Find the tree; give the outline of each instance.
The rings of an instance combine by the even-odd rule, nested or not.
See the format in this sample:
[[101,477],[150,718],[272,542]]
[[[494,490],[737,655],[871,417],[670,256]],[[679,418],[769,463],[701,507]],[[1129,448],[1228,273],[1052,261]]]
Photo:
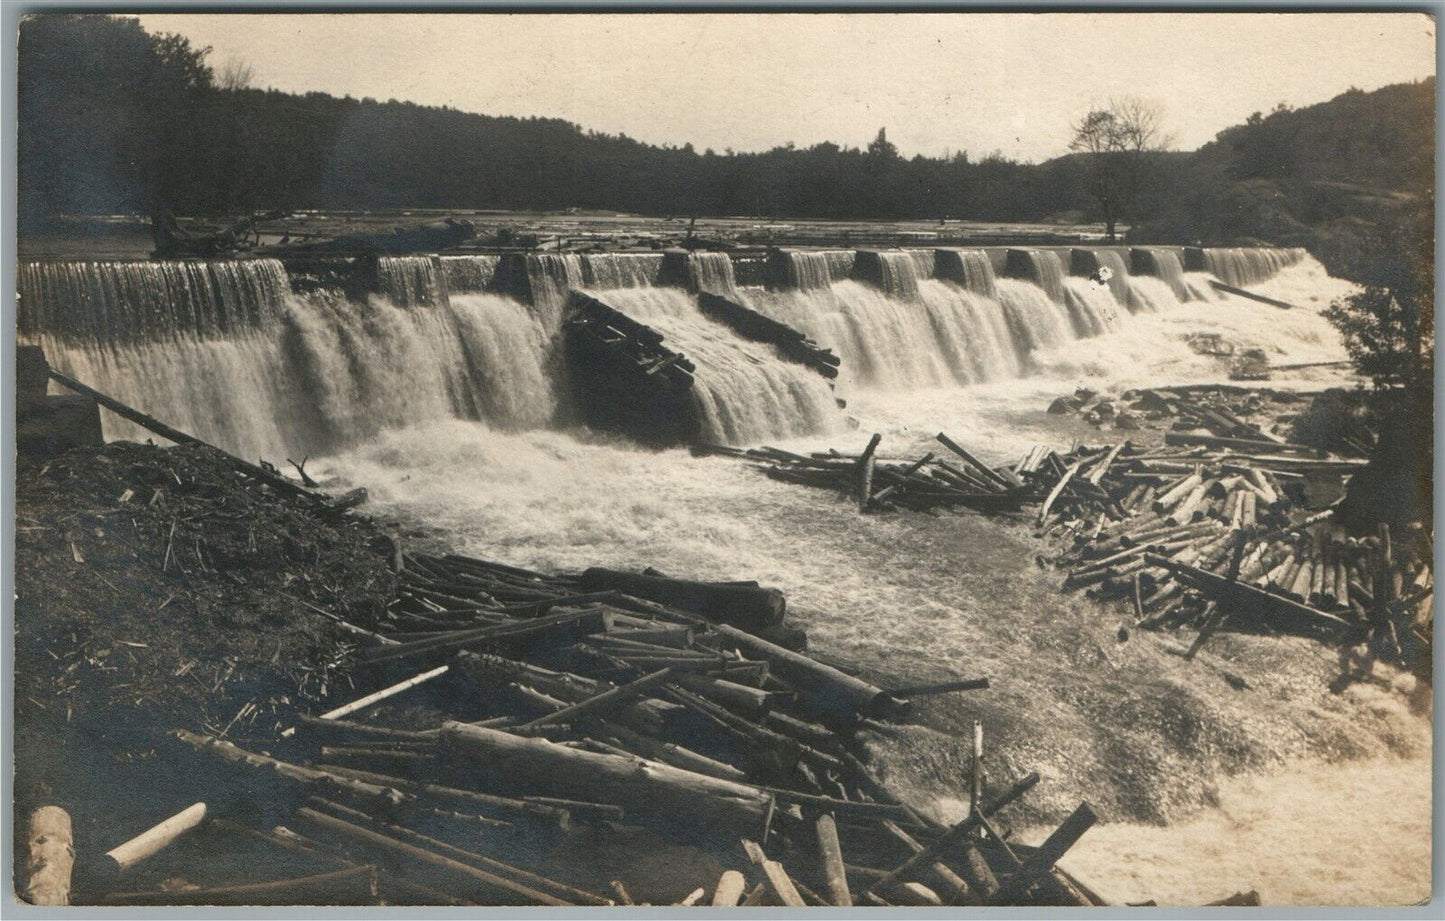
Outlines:
[[1157,156],[1170,147],[1170,139],[1163,131],[1161,106],[1133,97],[1112,99],[1106,106],[1093,108],[1075,125],[1070,150],[1084,155],[1089,165],[1089,191],[1095,202],[1109,241],[1115,242],[1118,221],[1131,217]]
[[1341,331],[1347,349],[1359,372],[1382,389],[1393,387],[1430,389],[1433,379],[1434,306],[1434,195],[1430,190],[1418,202],[1346,241],[1345,245],[1320,250],[1329,273],[1363,285],[1363,290],[1333,303],[1323,314]]
[[216,73],[215,78],[215,85],[222,90],[237,90],[248,89],[253,86],[255,77],[253,66],[249,62],[234,56],[228,58]]

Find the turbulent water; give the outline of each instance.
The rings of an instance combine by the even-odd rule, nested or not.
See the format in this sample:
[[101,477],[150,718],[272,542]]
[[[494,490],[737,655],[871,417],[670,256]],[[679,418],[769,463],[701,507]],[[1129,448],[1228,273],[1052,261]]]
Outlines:
[[[46,310],[21,327],[62,370],[248,458],[322,454],[308,469],[371,490],[373,512],[437,531],[462,551],[536,568],[645,567],[711,579],[756,579],[787,591],[790,611],[817,648],[855,661],[885,685],[987,675],[989,691],[925,701],[917,724],[868,737],[881,775],[913,803],[949,819],[966,803],[967,731],[975,718],[985,721],[992,783],[1036,769],[1044,776],[1019,824],[1027,841],[1086,798],[1105,819],[1070,856],[1071,865],[1114,898],[1191,904],[1258,887],[1267,903],[1413,901],[1428,883],[1429,705],[1396,674],[1332,695],[1337,654],[1300,639],[1218,635],[1193,663],[1169,653],[1181,640],[1149,634],[1118,641],[1119,617],[1058,591],[1058,576],[1033,565],[1039,547],[1025,525],[971,514],[866,516],[822,492],[775,482],[729,460],[639,449],[616,437],[556,427],[554,345],[569,290],[582,288],[656,330],[697,364],[696,397],[713,439],[805,450],[860,447],[870,432],[882,432],[884,456],[919,456],[943,429],[991,461],[1015,460],[1033,443],[1114,437],[1044,411],[1061,392],[1221,380],[1226,363],[1189,347],[1189,337],[1205,332],[1282,364],[1338,360],[1342,345],[1318,310],[1351,288],[1299,257],[1253,288],[1303,308],[1286,312],[1214,292],[1203,272],[1167,277],[1120,271],[1109,287],[1058,274],[1055,253],[997,280],[985,253],[888,254],[882,275],[867,276],[853,253],[790,253],[769,270],[796,279],[791,288],[740,288],[719,260],[692,258],[678,287],[662,287],[663,257],[526,256],[533,304],[489,290],[499,264],[462,257],[389,264],[381,293],[360,302],[322,295],[297,298],[269,280],[276,268],[33,269],[21,295],[37,302],[53,289],[102,307],[104,339],[80,310]],[[690,289],[720,290],[804,332],[842,356],[842,412],[824,379],[702,315]],[[137,337],[160,303],[204,282],[230,298],[217,321],[203,310]],[[1348,380],[1335,369],[1313,367],[1272,385],[1307,388]],[[107,416],[109,437],[143,437]],[[1256,270],[1244,255],[1219,257],[1242,273]],[[1236,691],[1224,675],[1244,677],[1250,688]]]

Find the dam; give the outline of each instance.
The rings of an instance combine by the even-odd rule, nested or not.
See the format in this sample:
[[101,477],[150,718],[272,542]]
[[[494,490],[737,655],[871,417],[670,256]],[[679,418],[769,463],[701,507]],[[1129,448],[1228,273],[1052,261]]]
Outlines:
[[[459,419],[515,431],[584,422],[651,442],[713,441],[737,445],[834,432],[844,421],[838,397],[854,390],[972,385],[1031,376],[1043,353],[1127,327],[1136,314],[1178,310],[1207,311],[1214,298],[1207,277],[1256,284],[1301,261],[1303,251],[1255,249],[1196,252],[1186,273],[1184,252],[1168,248],[775,250],[764,253],[631,252],[146,261],[43,260],[20,265],[18,331],[23,342],[40,345],[56,368],[233,452],[245,455],[321,454],[352,446],[395,426]],[[694,366],[682,395],[648,418],[603,418],[577,388],[616,369],[579,367],[578,351],[566,348],[581,304],[591,299],[661,336],[659,343]],[[735,314],[701,309],[703,295],[775,322],[774,342],[740,333]],[[790,353],[785,342],[805,341],[836,354],[836,382]],[[110,437],[135,437],[123,421],[106,418]],[[1101,265],[1113,269],[1107,286],[1087,277]]]

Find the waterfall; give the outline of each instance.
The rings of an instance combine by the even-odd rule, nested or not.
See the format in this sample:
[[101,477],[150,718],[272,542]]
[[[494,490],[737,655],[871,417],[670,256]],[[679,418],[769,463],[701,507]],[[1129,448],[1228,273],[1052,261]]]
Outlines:
[[919,278],[932,276],[932,251],[923,251],[928,257],[929,274],[922,274],[919,269],[920,261],[914,256],[915,251],[892,250],[888,251],[864,250],[857,254],[852,275],[859,280],[869,282],[893,297],[908,300],[917,300],[919,293]]
[[987,253],[981,250],[940,249],[935,251],[935,272],[938,278],[953,281],[970,291],[988,298],[996,298],[995,274],[992,262]]
[[1135,275],[1147,275],[1162,279],[1172,290],[1176,299],[1182,302],[1190,299],[1188,290],[1184,283],[1184,268],[1179,254],[1175,250],[1164,248],[1136,248],[1131,251],[1131,260]]
[[781,359],[771,346],[741,339],[729,328],[702,315],[693,295],[680,289],[659,287],[611,291],[599,295],[608,305],[663,334],[665,347],[683,353],[697,366],[691,392],[703,424],[703,439],[727,444],[750,444],[766,440],[832,431],[842,421],[831,389],[822,377],[800,365]]
[[444,256],[440,257],[444,277],[450,294],[483,292],[492,288],[500,261],[500,257],[493,255],[466,255],[462,256]]
[[1150,275],[1133,275],[1128,278],[1128,309],[1133,313],[1155,313],[1175,308],[1181,305],[1181,301],[1175,290],[1163,279]]
[[916,300],[893,298],[874,286],[848,279],[823,290],[747,292],[748,305],[815,338],[841,355],[843,375],[859,383],[889,389],[971,383],[1019,374],[1019,357],[999,303],[946,281],[931,279],[918,282]]
[[852,272],[857,254],[851,250],[821,250],[816,251],[784,250],[774,252],[769,261],[776,266],[772,272],[772,286],[805,289],[825,288],[834,282],[848,278]]
[[[382,295],[357,304],[334,296],[288,297],[272,324],[215,338],[186,333],[167,338],[127,342],[79,342],[44,333],[34,338],[54,367],[176,427],[241,456],[278,459],[324,452],[371,437],[383,429],[454,417],[485,420],[503,429],[530,428],[548,423],[555,405],[545,366],[545,339],[541,326],[524,304],[497,295],[463,294],[433,309],[400,308]],[[103,414],[106,438],[143,440],[150,434],[110,414]]]
[[1305,251],[1298,249],[1234,248],[1209,248],[1202,250],[1207,271],[1221,281],[1236,287],[1247,287],[1266,281],[1282,270],[1298,263],[1303,257]]
[[[1015,347],[1022,360],[1038,349],[1056,347],[1074,338],[1073,325],[1062,295],[1057,299],[1049,295],[1044,288],[1032,283],[1015,279],[1006,278],[997,280],[999,299]],[[1063,280],[1060,274],[1058,287],[1063,291]],[[1054,265],[1059,265],[1055,256]]]
[[571,289],[583,287],[582,261],[580,256],[573,254],[525,254],[524,259],[524,268],[532,301],[548,330],[553,332],[559,327],[563,308]]
[[1079,339],[1106,334],[1119,326],[1121,302],[1115,297],[1111,284],[1099,284],[1088,278],[1070,276],[1065,281],[1065,301],[1075,334]]
[[209,337],[273,323],[291,289],[285,268],[277,259],[249,259],[245,260],[127,261],[48,261],[23,263],[19,266],[17,328],[21,336],[45,334],[66,339],[117,342],[176,335]]
[[726,295],[735,292],[736,288],[732,259],[725,253],[690,253],[687,262],[690,289],[698,291],[707,291]]
[[1071,253],[1071,273],[1076,276],[1090,277],[1101,269],[1108,268],[1110,276],[1108,285],[1119,305],[1129,306],[1129,269],[1123,255],[1114,249],[1074,249]]
[[1057,252],[1046,250],[1032,250],[1012,249],[1007,251],[1006,262],[1006,274],[1011,277],[1028,280],[1038,287],[1051,299],[1061,304],[1064,302],[1064,266]]
[[377,272],[378,289],[396,305],[403,307],[436,307],[445,305],[448,297],[447,279],[439,257],[419,255],[378,257]]
[[594,289],[611,289],[637,287],[650,287],[656,285],[662,270],[664,255],[651,253],[623,254],[600,253],[581,255],[581,286]]

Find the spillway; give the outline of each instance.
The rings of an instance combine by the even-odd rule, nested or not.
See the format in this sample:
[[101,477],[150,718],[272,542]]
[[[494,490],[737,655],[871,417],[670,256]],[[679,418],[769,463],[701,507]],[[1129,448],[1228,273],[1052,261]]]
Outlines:
[[[570,291],[590,290],[638,322],[655,324],[673,347],[699,365],[699,411],[710,439],[742,443],[828,431],[841,419],[827,382],[763,343],[751,342],[698,309],[696,292],[719,294],[800,331],[841,356],[840,383],[846,390],[967,386],[1025,376],[1056,364],[1061,349],[1078,340],[1117,334],[1135,315],[1172,314],[1190,302],[1215,297],[1208,273],[1184,270],[1176,250],[1136,247],[1127,265],[1118,249],[1058,251],[1048,249],[774,250],[755,284],[740,284],[729,253],[528,253],[360,257],[306,262],[293,285],[285,264],[275,259],[25,262],[20,267],[19,335],[45,346],[56,367],[239,454],[276,456],[333,450],[395,427],[438,419],[478,420],[508,431],[544,427],[571,416],[565,403],[567,370],[559,348]],[[1258,279],[1300,261],[1295,251],[1222,250],[1187,252],[1191,266],[1208,264],[1235,281]],[[106,431],[113,437],[137,437],[139,431],[107,414]],[[1114,270],[1108,286],[1093,284],[1080,272],[1101,265]]]

